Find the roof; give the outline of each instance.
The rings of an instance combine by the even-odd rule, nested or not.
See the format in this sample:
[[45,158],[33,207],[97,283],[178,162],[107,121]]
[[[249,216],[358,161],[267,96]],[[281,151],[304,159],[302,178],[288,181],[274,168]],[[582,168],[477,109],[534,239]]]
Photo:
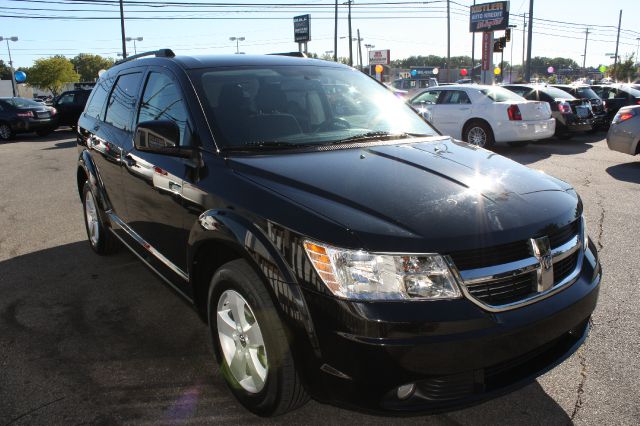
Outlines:
[[292,65],[305,66],[311,65],[318,66],[325,66],[343,68],[349,68],[345,65],[323,60],[279,55],[256,55],[234,54],[229,54],[225,55],[204,55],[165,57],[147,57],[135,59],[115,65],[114,68],[150,65],[160,65],[169,62],[173,62],[185,69],[191,69],[221,67],[252,66],[272,66],[277,65],[294,66]]

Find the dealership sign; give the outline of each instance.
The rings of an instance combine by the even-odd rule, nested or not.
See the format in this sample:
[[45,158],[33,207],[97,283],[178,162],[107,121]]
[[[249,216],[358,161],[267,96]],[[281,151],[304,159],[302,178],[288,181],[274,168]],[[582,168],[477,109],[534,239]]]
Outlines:
[[470,32],[480,32],[504,30],[508,27],[509,15],[509,1],[501,1],[475,5],[470,7]]
[[390,50],[373,50],[369,51],[369,61],[370,65],[390,65]]
[[294,29],[294,38],[295,42],[300,43],[305,43],[311,40],[310,33],[310,14],[297,16],[293,17]]

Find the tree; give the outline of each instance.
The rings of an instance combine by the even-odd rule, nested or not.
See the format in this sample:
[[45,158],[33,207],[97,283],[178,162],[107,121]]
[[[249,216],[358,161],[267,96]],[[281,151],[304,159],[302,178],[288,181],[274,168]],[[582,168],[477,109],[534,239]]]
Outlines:
[[73,66],[70,60],[63,56],[58,55],[48,58],[37,59],[29,70],[28,77],[28,82],[33,86],[39,87],[51,91],[54,96],[58,94],[66,83],[75,82],[79,81],[79,75],[74,71]]
[[105,58],[99,55],[88,54],[86,53],[81,53],[70,60],[80,77],[80,81],[87,82],[94,82],[98,77],[98,72],[103,69],[108,69],[114,64],[114,60],[110,58]]
[[631,81],[634,77],[636,73],[636,69],[634,55],[626,57],[624,61],[619,62],[614,68],[613,64],[610,68],[610,73],[616,81],[626,82]]
[[5,64],[1,59],[0,62],[0,80],[11,80],[11,71],[9,66]]

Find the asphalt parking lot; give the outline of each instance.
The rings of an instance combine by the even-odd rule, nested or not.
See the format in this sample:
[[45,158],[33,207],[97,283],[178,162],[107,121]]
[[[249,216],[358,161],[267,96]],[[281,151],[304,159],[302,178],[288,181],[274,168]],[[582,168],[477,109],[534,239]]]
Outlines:
[[[45,139],[26,134],[0,146],[0,424],[194,424],[220,423],[239,424],[394,424],[395,418],[367,416],[311,401],[300,410],[278,418],[265,420],[248,413],[231,397],[214,365],[205,326],[188,306],[170,291],[131,254],[124,250],[111,257],[98,257],[88,248],[75,181],[77,151],[72,131],[58,131]],[[640,268],[637,257],[640,228],[640,159],[608,150],[603,133],[580,136],[568,141],[552,140],[518,148],[502,147],[495,151],[528,166],[556,176],[573,184],[584,200],[589,233],[598,246],[605,275],[590,337],[585,345],[566,362],[522,390],[471,408],[446,414],[398,419],[397,423],[446,425],[469,424],[640,424]]]

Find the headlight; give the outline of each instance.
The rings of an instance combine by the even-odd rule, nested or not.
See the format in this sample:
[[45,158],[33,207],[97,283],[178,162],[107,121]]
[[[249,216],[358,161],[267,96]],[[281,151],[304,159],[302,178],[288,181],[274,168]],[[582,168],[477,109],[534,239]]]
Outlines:
[[587,226],[586,219],[583,214],[581,217],[582,226],[582,230],[583,236],[582,234],[583,242],[582,240],[583,246],[583,250],[585,251],[589,249],[588,243],[589,239],[587,231]]
[[307,254],[319,276],[331,292],[336,296],[349,299],[384,300],[443,299],[460,298],[461,294],[452,272],[443,257],[437,254],[415,255],[394,255],[378,254],[337,248],[305,240],[304,245]]

